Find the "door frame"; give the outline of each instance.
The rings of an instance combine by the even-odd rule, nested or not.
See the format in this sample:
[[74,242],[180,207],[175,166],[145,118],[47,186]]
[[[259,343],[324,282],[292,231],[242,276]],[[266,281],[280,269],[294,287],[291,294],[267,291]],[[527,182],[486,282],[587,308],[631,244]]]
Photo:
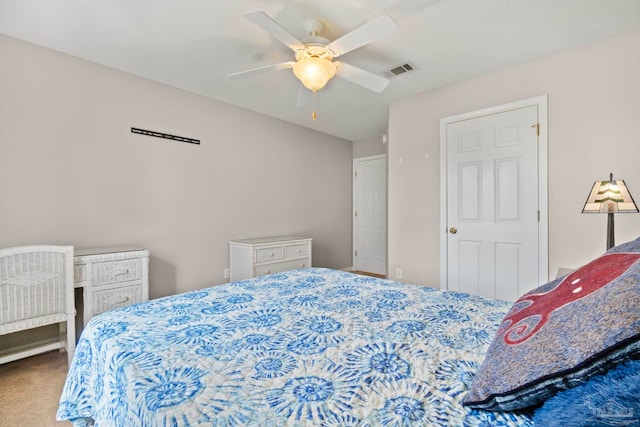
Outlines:
[[448,289],[448,247],[447,242],[448,224],[447,217],[448,213],[447,174],[447,126],[452,123],[505,112],[526,107],[537,106],[538,116],[538,205],[539,212],[538,233],[538,277],[542,284],[547,282],[549,277],[548,266],[548,135],[548,94],[460,114],[440,119],[440,203],[441,211],[440,228],[441,232],[440,242],[441,274],[440,285],[441,289]]
[[[353,158],[352,165],[352,269],[357,271],[356,264],[357,258],[355,254],[357,249],[357,219],[355,214],[357,201],[357,183],[355,177],[356,169],[356,164],[363,161],[378,160],[382,159],[387,160],[387,154],[381,154],[377,155]],[[388,240],[387,238],[386,259],[387,266],[386,269],[386,274],[388,278]],[[387,172],[387,179],[385,182],[385,193],[388,189],[388,171]],[[387,233],[388,235],[388,193],[387,195]],[[388,163],[386,166],[388,170]]]

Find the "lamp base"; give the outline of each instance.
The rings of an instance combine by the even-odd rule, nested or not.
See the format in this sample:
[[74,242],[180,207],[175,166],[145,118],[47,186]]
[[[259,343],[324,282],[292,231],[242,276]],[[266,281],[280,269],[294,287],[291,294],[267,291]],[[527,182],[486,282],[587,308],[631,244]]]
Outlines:
[[615,246],[615,242],[614,221],[614,213],[608,213],[607,230],[607,250],[608,250]]

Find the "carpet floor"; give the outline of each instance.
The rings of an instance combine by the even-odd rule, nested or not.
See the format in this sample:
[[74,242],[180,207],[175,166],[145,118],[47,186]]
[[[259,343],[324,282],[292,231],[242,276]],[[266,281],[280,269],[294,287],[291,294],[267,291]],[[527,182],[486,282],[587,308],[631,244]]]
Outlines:
[[374,277],[379,278],[386,278],[386,275],[379,274],[362,271],[358,270],[354,270],[353,273],[362,275]]
[[65,353],[56,350],[5,364],[0,365],[0,427],[71,427],[71,422],[59,422],[54,419],[67,372],[67,358]]

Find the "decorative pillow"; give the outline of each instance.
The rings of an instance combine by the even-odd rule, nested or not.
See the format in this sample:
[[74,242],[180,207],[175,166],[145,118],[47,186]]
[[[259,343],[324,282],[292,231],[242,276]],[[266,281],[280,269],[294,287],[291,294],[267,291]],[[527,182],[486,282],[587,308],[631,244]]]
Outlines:
[[610,369],[616,364],[640,354],[640,255],[640,238],[613,248],[602,256],[564,277],[559,278],[529,292],[516,301],[504,318],[471,385],[470,390],[464,400],[464,404],[473,408],[489,410],[516,410],[540,404],[558,391],[573,387],[592,376]]
[[597,375],[574,388],[560,392],[544,402],[543,406],[535,410],[533,419],[535,425],[546,426],[556,425],[578,427],[615,426],[640,427],[640,360],[633,360],[620,365],[603,375]]

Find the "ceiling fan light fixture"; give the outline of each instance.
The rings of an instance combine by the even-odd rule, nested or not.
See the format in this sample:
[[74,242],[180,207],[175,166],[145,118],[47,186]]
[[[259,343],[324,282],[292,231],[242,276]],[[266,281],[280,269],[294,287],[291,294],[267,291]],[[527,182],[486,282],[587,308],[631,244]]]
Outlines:
[[304,86],[313,92],[323,88],[327,83],[336,74],[336,64],[325,58],[313,56],[299,60],[293,66],[293,71],[295,76],[301,81]]

